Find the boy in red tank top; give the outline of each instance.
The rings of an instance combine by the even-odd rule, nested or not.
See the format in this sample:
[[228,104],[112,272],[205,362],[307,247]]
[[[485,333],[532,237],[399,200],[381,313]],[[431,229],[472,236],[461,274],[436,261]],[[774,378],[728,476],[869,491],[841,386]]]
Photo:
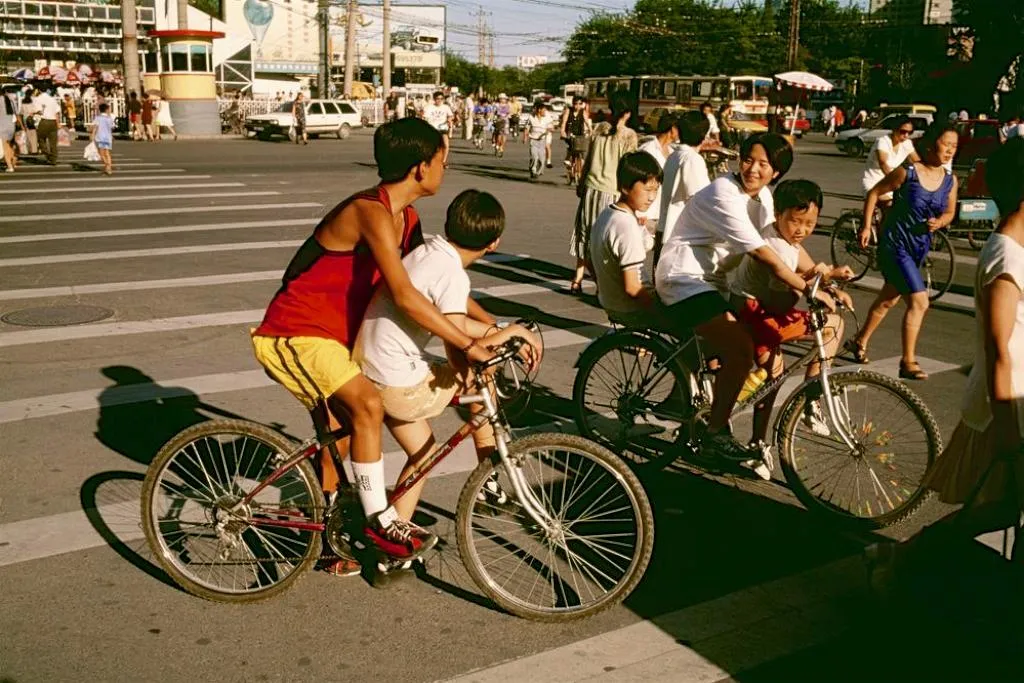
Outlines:
[[[382,403],[377,388],[361,374],[350,353],[376,284],[386,283],[399,310],[428,331],[465,352],[471,361],[485,361],[493,355],[458,328],[413,286],[400,259],[424,241],[417,215],[411,204],[438,191],[445,173],[442,135],[423,120],[408,117],[379,127],[374,136],[374,153],[381,184],[351,196],[328,213],[293,258],[260,326],[252,334],[255,355],[264,368],[310,410],[325,404],[333,415],[347,414],[352,426],[351,455],[356,487],[369,524],[365,535],[386,555],[401,560],[413,559],[432,548],[438,538],[398,516],[387,501],[381,452]],[[468,315],[489,324],[494,320],[474,303]]]

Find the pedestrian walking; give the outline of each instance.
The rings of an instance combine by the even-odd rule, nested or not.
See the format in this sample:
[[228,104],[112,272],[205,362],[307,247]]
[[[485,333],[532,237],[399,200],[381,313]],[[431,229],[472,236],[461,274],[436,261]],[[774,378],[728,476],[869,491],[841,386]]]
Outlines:
[[141,125],[145,135],[145,140],[155,140],[153,120],[153,101],[147,92],[141,100]]
[[161,128],[167,128],[172,135],[174,140],[177,140],[177,135],[172,118],[168,101],[158,97],[154,102],[154,108],[156,112],[154,127],[155,139],[160,140],[162,136]]
[[143,106],[135,91],[130,91],[129,96],[128,107],[129,121],[131,132],[131,136],[133,140],[142,140],[148,138],[142,124],[142,112]]
[[90,139],[95,145],[103,162],[105,175],[111,175],[113,171],[112,166],[112,148],[114,121],[109,112],[109,106],[106,102],[98,105],[98,113],[91,126]]
[[553,123],[547,115],[546,106],[543,102],[538,100],[534,105],[532,113],[528,116],[524,133],[524,143],[528,138],[529,143],[530,175],[531,179],[536,179],[542,175],[545,165],[545,151],[546,141]]
[[299,144],[308,145],[308,140],[306,128],[306,106],[302,92],[298,92],[292,104],[292,109],[294,136],[294,140],[295,144]]
[[627,126],[633,110],[633,100],[628,92],[616,91],[610,98],[611,115],[609,119],[597,125],[590,141],[577,193],[580,200],[576,213],[569,253],[576,257],[575,275],[570,284],[570,293],[582,293],[582,283],[589,256],[590,230],[600,213],[618,199],[618,193],[616,173],[619,161],[623,155],[637,150],[638,142],[636,133]]
[[433,127],[441,133],[444,146],[444,162],[447,166],[450,149],[450,132],[453,128],[454,114],[451,107],[444,101],[444,92],[438,91],[433,94],[433,101],[425,105],[422,111],[422,117]]
[[720,130],[719,135],[721,146],[730,149],[738,146],[739,142],[738,133],[732,124],[734,113],[731,103],[726,102],[720,106],[717,116]]
[[34,94],[33,99],[39,111],[40,119],[37,126],[38,141],[40,150],[47,158],[48,164],[52,166],[57,165],[58,155],[58,123],[61,111],[59,102],[47,92],[41,92],[37,90]]
[[13,173],[15,169],[16,159],[14,148],[14,141],[18,109],[14,101],[6,92],[0,92],[0,148],[6,167],[6,173]]
[[77,111],[75,102],[73,98],[70,94],[65,94],[63,100],[63,104],[65,119],[65,124],[67,128],[71,133],[73,139],[75,138]]
[[25,95],[20,104],[19,111],[20,116],[26,136],[26,154],[35,155],[39,153],[36,125],[36,120],[38,112],[38,108],[34,102],[30,92],[26,91]]
[[916,360],[916,347],[923,321],[929,307],[929,297],[920,269],[930,249],[931,233],[949,225],[955,216],[958,180],[947,168],[957,151],[958,135],[954,125],[937,122],[929,128],[919,142],[920,162],[907,164],[896,169],[873,187],[867,194],[860,237],[861,246],[866,248],[872,239],[871,228],[875,208],[882,196],[894,192],[894,205],[886,216],[877,247],[878,267],[886,281],[872,305],[861,330],[844,346],[860,364],[868,362],[867,351],[870,339],[889,311],[902,299],[906,306],[902,334],[902,357],[899,369],[899,378],[924,380],[928,377]]

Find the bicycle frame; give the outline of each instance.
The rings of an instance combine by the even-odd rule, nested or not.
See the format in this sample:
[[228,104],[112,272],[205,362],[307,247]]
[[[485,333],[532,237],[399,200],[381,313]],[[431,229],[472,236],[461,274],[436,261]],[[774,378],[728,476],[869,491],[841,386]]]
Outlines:
[[[411,474],[395,488],[389,499],[389,503],[393,504],[407,494],[409,490],[425,477],[463,441],[488,422],[494,427],[496,450],[509,477],[518,500],[532,519],[544,529],[549,530],[553,528],[550,518],[544,511],[543,506],[525,481],[519,467],[510,459],[508,427],[503,420],[490,390],[481,390],[480,382],[476,381],[478,393],[454,397],[450,405],[455,406],[483,404],[485,411],[473,416],[444,443],[440,445],[419,461]],[[318,437],[309,438],[288,454],[277,456],[285,461],[243,498],[230,509],[234,512],[252,503],[256,496],[305,459],[314,457],[324,448],[345,435],[335,432],[330,440],[325,439],[323,445]],[[289,516],[275,510],[274,519],[255,517],[250,520],[253,526],[266,526],[290,528],[311,531],[325,531],[325,523],[320,523],[278,518]],[[331,449],[333,459],[343,486],[350,486],[341,461],[335,450]]]

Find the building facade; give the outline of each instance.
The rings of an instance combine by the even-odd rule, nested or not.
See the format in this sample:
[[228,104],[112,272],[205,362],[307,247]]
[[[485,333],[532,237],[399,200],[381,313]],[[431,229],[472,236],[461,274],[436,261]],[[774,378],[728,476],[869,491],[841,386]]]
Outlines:
[[869,0],[869,12],[873,14],[882,12],[895,20],[932,25],[943,25],[952,23],[953,19],[954,0]]

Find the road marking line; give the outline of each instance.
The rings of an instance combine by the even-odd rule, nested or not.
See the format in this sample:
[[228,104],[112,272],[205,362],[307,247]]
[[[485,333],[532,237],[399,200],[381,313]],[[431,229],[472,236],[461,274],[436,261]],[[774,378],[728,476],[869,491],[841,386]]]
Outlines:
[[[851,626],[842,616],[844,600],[853,592],[863,590],[863,566],[859,556],[850,556],[821,566],[747,588],[586,639],[447,679],[447,683],[500,683],[529,680],[533,683],[660,681],[692,683],[723,680],[786,655],[839,636]],[[715,661],[728,665],[728,670],[721,668]]]
[[[160,380],[150,383],[108,387],[12,400],[0,402],[0,424],[53,416],[112,406],[123,405],[192,395],[207,396],[219,393],[247,390],[275,385],[262,369],[240,371]],[[599,326],[584,326],[573,330],[544,330],[546,349],[550,350],[589,342],[591,338],[603,332],[604,328]],[[427,348],[433,354],[440,355],[444,352],[441,344],[433,344]],[[259,310],[259,317],[252,316],[247,322],[251,323],[261,319],[263,311]]]
[[321,208],[322,204],[314,202],[296,202],[292,203],[262,204],[227,205],[216,205],[201,207],[183,207],[112,211],[66,213],[62,214],[44,214],[9,216],[0,217],[0,223],[43,221],[52,224],[71,219],[110,218],[150,215],[166,215],[171,211],[175,214],[192,213],[203,213],[221,211],[258,211],[270,209],[309,208]]
[[[934,305],[940,307],[947,307],[974,312],[976,305],[974,297],[951,292],[946,292]],[[880,291],[884,284],[884,279],[876,276],[866,276],[851,285],[861,290],[876,292]]]
[[[107,185],[83,187],[79,186],[69,188],[48,186],[44,188],[34,189],[21,188],[15,189],[0,189],[0,194],[11,194],[28,195],[39,193],[57,194],[82,192],[121,191],[164,190],[197,188],[202,189],[236,187],[244,187],[245,183],[235,182],[218,182],[216,183],[196,183],[153,185]],[[68,202],[80,202],[87,201],[86,199],[69,199]],[[103,201],[106,199],[102,198],[90,201]],[[111,201],[123,201],[122,197]],[[52,200],[46,199],[47,203],[53,203]],[[211,176],[203,176],[207,179]]]
[[[210,193],[194,193],[170,195],[152,195],[138,196],[130,195],[116,198],[106,197],[97,197],[50,199],[45,200],[48,205],[59,204],[71,204],[107,202],[107,203],[133,201],[173,201],[185,199],[251,197],[258,196],[276,196],[282,194],[277,191],[247,191],[245,192]],[[27,200],[8,200],[0,201],[0,205],[20,206],[25,204]],[[174,212],[179,211],[175,207]],[[166,212],[173,209],[165,209]]]
[[4,259],[0,259],[0,267],[36,265],[145,257],[214,252],[285,248],[300,246],[305,240],[283,240],[279,241],[248,242],[229,244],[217,244],[115,251]]
[[[47,174],[49,177],[58,176],[78,177],[84,180],[96,180],[117,181],[120,175],[128,174],[151,173],[184,173],[187,169],[175,168],[139,169],[118,171],[117,176],[112,176],[107,176],[101,173],[102,168],[91,169],[96,172],[76,171],[55,171]],[[16,183],[51,182],[48,178],[43,178],[28,180],[15,180],[9,175],[4,177],[0,177],[0,185]],[[21,173],[12,174],[16,177]]]
[[271,271],[256,271],[243,273],[171,279],[121,282],[14,290],[0,290],[0,300],[14,300],[66,296],[76,296],[101,293],[218,285],[281,279],[283,272],[279,270]]
[[[58,168],[72,168],[76,167],[86,169],[91,169],[97,171],[102,171],[102,166],[94,165],[92,163],[80,162],[74,163],[59,163],[54,166],[42,165],[34,166],[25,165],[16,172],[19,173],[29,172],[38,173],[43,173],[52,172],[51,169]],[[162,164],[158,162],[130,162],[121,164],[115,164],[115,171],[123,166],[130,167],[160,167]]]
[[[48,183],[47,191],[68,191],[63,188],[57,188],[53,186],[54,181],[49,178],[38,178],[23,180],[11,180],[0,182],[0,186],[8,185],[33,184],[39,184]],[[100,185],[126,181],[126,179],[114,176],[96,175],[77,173],[73,173],[69,175],[78,175],[83,179]],[[167,176],[139,176],[129,179],[134,182],[145,181],[168,180]],[[211,179],[212,175],[189,175],[187,176],[175,176],[173,180]],[[18,192],[34,192],[37,190],[25,189]],[[138,189],[133,186],[129,186],[123,189]],[[183,172],[185,169],[176,169]],[[153,171],[145,171],[149,173]],[[80,186],[76,184],[76,188]]]
[[[285,220],[258,221],[200,224],[149,228],[108,230],[31,234],[0,237],[0,243],[20,243],[40,241],[116,237],[138,235],[203,231],[274,227],[313,226],[318,219],[291,219]],[[320,206],[318,203],[310,206]]]

